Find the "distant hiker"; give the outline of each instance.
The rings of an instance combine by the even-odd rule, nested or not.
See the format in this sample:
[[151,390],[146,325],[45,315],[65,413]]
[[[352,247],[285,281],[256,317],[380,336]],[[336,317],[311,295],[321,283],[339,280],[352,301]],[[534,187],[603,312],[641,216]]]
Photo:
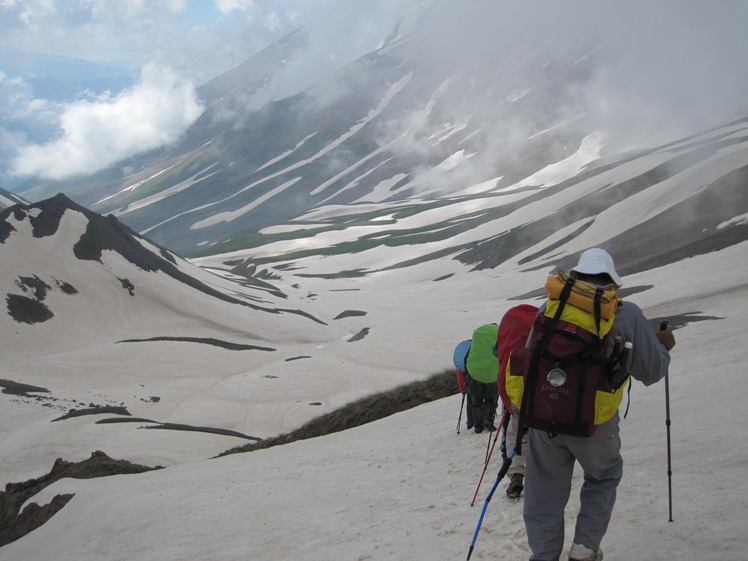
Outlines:
[[[517,348],[524,347],[531,331],[533,323],[538,312],[538,307],[527,304],[520,304],[506,311],[499,324],[497,340],[499,359],[499,368],[498,389],[504,410],[509,412],[510,416],[505,426],[502,441],[502,455],[505,459],[516,443],[518,430],[518,417],[515,413],[506,390],[506,368],[512,351]],[[525,466],[525,456],[521,452],[515,455],[505,476],[510,480],[505,492],[508,498],[519,498],[524,488]],[[527,447],[527,436],[525,435],[522,442],[522,447],[525,451]]]
[[497,384],[499,369],[497,342],[498,324],[492,323],[478,327],[474,330],[471,342],[471,346],[466,358],[466,370],[468,374],[468,405],[471,409],[468,424],[472,421],[476,433],[480,433],[484,430],[492,431],[496,430],[494,423],[498,402],[498,391]]
[[471,340],[466,340],[459,343],[456,347],[453,354],[453,361],[456,369],[456,373],[458,388],[462,396],[462,401],[457,426],[457,433],[460,434],[460,427],[462,412],[467,398],[468,404],[466,414],[466,422],[468,431],[474,426],[473,417],[472,402],[471,398],[468,394],[469,377],[466,371],[466,364],[467,356],[471,346]]
[[[532,552],[530,561],[559,561],[564,542],[564,510],[569,498],[575,461],[579,462],[585,474],[580,494],[580,503],[569,561],[599,561],[603,557],[600,545],[608,527],[616,497],[616,490],[622,476],[622,462],[620,447],[618,404],[629,374],[649,387],[667,374],[670,361],[670,351],[676,343],[671,328],[655,332],[639,307],[629,301],[619,302],[614,290],[623,283],[615,269],[613,259],[605,250],[594,248],[584,252],[570,273],[571,281],[563,281],[562,296],[549,297],[535,324],[527,348],[511,356],[507,384],[512,387],[515,370],[530,362],[529,370],[536,378],[525,376],[526,391],[522,394],[520,415],[545,394],[555,393],[551,400],[584,399],[571,395],[578,391],[570,376],[581,366],[559,362],[550,370],[537,368],[540,352],[550,355],[557,350],[551,347],[561,322],[568,332],[577,329],[572,321],[564,321],[563,308],[574,316],[593,316],[589,311],[583,312],[573,304],[568,292],[577,285],[586,290],[591,289],[594,296],[594,320],[588,330],[608,330],[606,342],[625,343],[614,347],[631,349],[621,355],[618,366],[625,379],[602,397],[614,400],[608,408],[612,416],[599,424],[597,415],[593,426],[544,420],[546,429],[530,428],[526,467],[527,479],[525,487],[524,518],[529,546]],[[613,313],[606,321],[600,308],[611,303]],[[601,365],[600,359],[591,361],[581,368],[595,369]],[[528,414],[536,424],[541,415],[537,409]],[[538,331],[544,334],[545,343],[537,344]],[[588,436],[570,436],[566,431],[592,435]],[[539,349],[538,354],[528,354],[531,347]],[[524,362],[519,359],[524,356],[533,357]],[[549,277],[548,288],[556,279]],[[610,292],[614,297],[602,296]],[[539,384],[530,380],[543,380]]]
[[[469,431],[474,425],[472,416],[473,414],[471,402],[471,399],[468,394],[468,390],[469,382],[467,373],[463,370],[459,369],[456,372],[459,390],[463,397],[463,401],[466,397],[468,401],[468,405],[466,413],[466,426]],[[458,422],[458,433],[459,431],[459,420]]]

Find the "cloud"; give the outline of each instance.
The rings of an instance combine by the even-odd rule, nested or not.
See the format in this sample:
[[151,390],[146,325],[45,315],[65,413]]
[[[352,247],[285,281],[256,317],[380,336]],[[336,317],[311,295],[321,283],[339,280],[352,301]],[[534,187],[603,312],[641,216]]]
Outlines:
[[[702,0],[614,1],[567,0],[563,2],[491,0],[359,0],[200,0],[79,0],[73,3],[56,0],[0,0],[0,22],[7,42],[15,47],[101,60],[124,59],[137,66],[154,63],[201,83],[241,63],[267,44],[304,25],[309,35],[309,46],[248,102],[253,106],[287,97],[315,85],[320,103],[331,103],[340,93],[328,78],[341,66],[381,45],[386,36],[421,36],[426,47],[410,54],[417,65],[417,79],[426,100],[448,77],[458,76],[461,83],[450,87],[441,97],[439,119],[460,125],[478,110],[491,149],[500,154],[538,130],[532,116],[503,112],[496,102],[531,91],[528,97],[538,98],[544,88],[535,86],[553,70],[552,61],[580,57],[579,74],[536,104],[544,115],[556,112],[556,122],[583,117],[616,140],[619,148],[688,133],[748,114],[748,69],[744,62],[748,49],[748,3],[732,0],[706,5]],[[58,143],[26,148],[17,170],[42,168],[41,164],[31,165],[33,153],[46,153],[53,145],[83,159],[85,139],[74,141],[75,130],[88,126],[85,136],[96,138],[91,122],[98,122],[96,130],[141,130],[113,117],[96,117],[123,105],[146,85],[145,79],[137,88],[119,96],[65,106],[61,112],[64,131]],[[154,115],[175,124],[186,119],[182,109],[170,107]],[[409,139],[429,138],[429,123],[420,123],[424,134],[412,130]],[[173,84],[164,88],[175,95],[183,89]],[[110,153],[128,153],[112,145]],[[566,77],[555,75],[560,84]]]
[[[357,56],[373,49],[391,29],[403,3],[399,0],[354,3],[331,0],[278,1],[262,0],[218,0],[211,2],[188,0],[80,0],[74,3],[57,0],[0,0],[0,23],[5,33],[4,41],[17,48],[101,61],[120,60],[144,68],[140,84],[127,91],[61,105],[27,97],[14,101],[14,115],[23,114],[26,123],[43,120],[43,127],[36,125],[34,134],[20,126],[21,121],[4,110],[0,129],[22,133],[4,136],[3,146],[29,135],[1,158],[0,166],[7,170],[9,153],[17,154],[10,168],[15,175],[37,175],[58,179],[103,168],[120,159],[173,141],[200,113],[191,82],[199,84],[243,62],[266,45],[300,26],[308,25],[314,41],[296,65],[289,66],[262,94],[265,99],[278,99],[297,93]],[[7,92],[26,88],[5,85]],[[172,68],[161,75],[153,68]]]
[[0,0],[0,29],[4,29],[1,42],[25,51],[46,53],[97,61],[124,61],[128,66],[139,68],[153,61],[189,74],[201,83],[239,64],[266,45],[286,32],[287,20],[276,22],[261,19],[274,12],[268,7],[243,0],[216,2],[204,0],[79,0],[72,2],[66,0]]
[[[748,54],[748,2],[723,2],[708,6],[694,0],[665,0],[655,3],[632,0],[624,3],[569,0],[562,2],[501,0],[466,2],[446,0],[432,4],[415,26],[401,25],[401,32],[413,40],[414,47],[406,50],[407,68],[416,70],[407,95],[423,104],[391,116],[384,126],[380,122],[378,144],[384,146],[399,138],[393,151],[408,163],[413,183],[447,190],[503,175],[507,180],[536,171],[536,166],[570,157],[585,134],[599,131],[604,154],[661,144],[748,115],[748,68],[743,61]],[[462,150],[475,155],[449,171],[432,165]],[[448,143],[434,143],[434,137],[447,126],[457,129],[467,122],[469,126]],[[469,135],[470,142],[456,144]],[[432,110],[429,99],[436,99]]]
[[708,5],[692,0],[650,3],[634,2],[624,7],[608,5],[596,11],[598,48],[591,55],[594,59],[594,69],[589,78],[577,92],[579,105],[597,120],[600,127],[631,146],[658,142],[674,136],[689,134],[748,114],[748,69],[744,62],[748,52],[748,35],[744,32],[748,21],[748,3],[727,1]]
[[324,72],[375,48],[392,29],[398,17],[418,0],[222,0],[76,0],[0,0],[0,26],[3,30],[2,42],[25,51],[42,52],[97,61],[124,60],[135,68],[154,61],[190,74],[197,82],[202,83],[240,64],[267,45],[299,27],[307,25],[314,38],[305,66],[312,77],[317,67]]
[[61,137],[51,143],[24,146],[18,152],[13,165],[13,174],[34,175],[50,179],[61,179],[77,175],[88,174],[103,169],[120,160],[174,142],[199,116],[203,109],[197,97],[193,83],[180,77],[173,70],[150,63],[143,70],[140,81],[136,86],[115,96],[104,95],[93,101],[84,100],[65,105],[60,116]]
[[246,11],[252,8],[254,4],[253,0],[215,0],[216,7],[221,13],[228,14],[236,10]]
[[[564,123],[602,132],[608,152],[659,144],[748,115],[748,67],[744,62],[748,54],[748,3],[731,1],[707,4],[696,0],[597,2],[573,0],[554,2],[531,0],[515,3],[507,0],[466,2],[450,0],[434,4],[415,30],[427,47],[412,54],[419,83],[424,84],[423,99],[427,98],[446,77],[459,77],[459,81],[442,95],[429,128],[442,122],[460,123],[475,114],[485,141],[483,153],[491,154],[494,160],[519,156],[527,160],[521,149],[526,139],[543,128]],[[558,145],[558,157],[564,157],[566,146]],[[482,160],[474,157],[467,165],[478,166]],[[525,100],[509,103],[527,92]]]
[[316,94],[328,99],[334,99],[334,93],[322,92],[328,86],[334,90],[339,86],[329,83],[328,77],[347,64],[381,46],[385,38],[392,35],[400,20],[418,0],[383,0],[360,2],[346,2],[338,0],[304,0],[287,3],[281,11],[277,2],[268,2],[264,4],[276,4],[274,12],[267,21],[273,21],[276,28],[289,29],[304,26],[308,37],[308,46],[295,56],[283,70],[276,73],[271,83],[260,93],[262,102],[277,100],[294,95],[312,86],[319,86]]

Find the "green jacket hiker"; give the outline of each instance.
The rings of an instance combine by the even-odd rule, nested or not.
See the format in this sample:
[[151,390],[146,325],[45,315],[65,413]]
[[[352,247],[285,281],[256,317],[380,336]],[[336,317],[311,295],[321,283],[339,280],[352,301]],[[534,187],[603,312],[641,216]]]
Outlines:
[[466,364],[468,376],[468,404],[470,411],[468,418],[468,430],[474,425],[476,434],[485,430],[495,431],[494,421],[498,404],[498,392],[497,383],[499,372],[499,364],[497,342],[498,324],[492,323],[477,327],[473,332],[470,350],[468,354]]

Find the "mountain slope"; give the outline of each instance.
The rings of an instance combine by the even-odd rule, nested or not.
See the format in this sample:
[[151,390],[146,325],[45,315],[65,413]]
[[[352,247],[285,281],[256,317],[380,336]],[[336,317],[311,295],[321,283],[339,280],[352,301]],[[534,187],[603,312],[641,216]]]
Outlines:
[[224,244],[215,246],[195,263],[225,268],[239,258],[278,270],[291,267],[303,270],[303,276],[354,273],[359,276],[382,271],[403,269],[430,262],[439,265],[438,279],[458,272],[463,264],[472,270],[507,271],[517,268],[550,267],[559,260],[567,269],[585,248],[600,244],[612,250],[623,273],[635,272],[741,242],[746,239],[748,165],[747,122],[743,120],[661,146],[614,158],[601,159],[594,135],[587,138],[577,152],[522,181],[505,187],[496,179],[445,197],[388,204],[328,205],[288,223],[266,228],[251,240],[256,247],[241,249],[248,242],[226,243],[227,254],[216,253]]
[[0,189],[0,210],[4,209],[10,206],[17,204],[30,204],[30,202],[17,195],[13,193],[7,191],[3,189]]
[[[321,29],[302,27],[199,89],[205,112],[176,144],[121,162],[102,173],[61,182],[30,181],[22,195],[36,201],[62,191],[81,205],[106,215],[111,213],[138,232],[182,255],[203,255],[266,245],[264,230],[345,204],[368,221],[372,204],[410,214],[481,193],[535,200],[537,186],[557,185],[556,191],[574,192],[574,183],[633,158],[643,162],[649,150],[667,156],[668,143],[674,142],[672,163],[664,158],[658,163],[680,169],[708,161],[710,150],[719,148],[719,135],[732,134],[748,113],[743,95],[746,74],[732,63],[745,47],[744,37],[735,34],[742,11],[725,7],[702,14],[698,9],[621,10],[611,6],[544,6],[540,12],[504,2],[478,6],[451,1],[405,3],[400,23],[370,52],[352,61],[346,53],[324,51],[327,70],[338,60],[335,70],[316,74],[313,57]],[[579,212],[560,207],[533,235],[537,238],[579,220]],[[642,184],[665,180],[674,172],[652,166],[640,171]],[[626,186],[611,185],[612,201],[637,190],[634,174]],[[480,239],[484,252],[495,251],[488,235]],[[729,71],[734,88],[718,88]],[[596,212],[610,203],[599,198],[592,202]],[[450,227],[437,236],[452,236]],[[635,42],[628,28],[637,29]],[[735,135],[724,142],[741,142]]]
[[[0,382],[15,403],[3,422],[20,430],[4,434],[4,478],[11,480],[21,473],[40,468],[49,453],[67,456],[72,449],[102,448],[107,443],[127,456],[131,454],[162,465],[218,453],[253,438],[272,436],[370,391],[369,387],[356,388],[346,367],[329,358],[327,347],[343,346],[362,329],[359,315],[317,306],[308,295],[290,286],[287,293],[262,279],[263,271],[225,279],[193,265],[136,234],[113,217],[102,217],[60,195],[40,203],[10,207],[0,213],[0,285],[5,305],[0,317],[0,351],[4,359]],[[328,381],[319,386],[323,394],[312,404],[303,401],[289,411],[285,399],[299,395],[298,378],[307,367],[327,369]],[[192,428],[174,441],[138,432],[138,420],[157,427]],[[258,391],[251,378],[271,392],[255,407],[247,408],[242,393]],[[17,451],[27,446],[26,434],[35,434],[37,461],[19,458]],[[384,387],[409,378],[401,373],[384,372],[373,377]],[[216,409],[210,404],[226,392],[235,395],[234,405]],[[126,444],[119,436],[134,431],[145,437],[138,445]],[[112,415],[121,423],[97,426],[103,415]],[[35,420],[30,425],[20,421],[26,414]],[[326,397],[337,386],[343,393]],[[84,412],[64,418],[74,410]]]
[[[595,124],[574,106],[577,92],[590,79],[596,59],[582,41],[570,41],[553,54],[517,51],[510,62],[498,63],[490,72],[447,57],[442,68],[433,68],[434,30],[412,31],[319,80],[313,87],[289,96],[273,98],[273,79],[284,81],[284,63],[303,49],[304,30],[298,31],[250,59],[246,64],[200,88],[207,110],[176,146],[125,163],[91,177],[52,184],[38,183],[24,193],[34,199],[53,190],[64,192],[80,203],[101,213],[113,213],[133,228],[177,252],[193,251],[229,239],[250,239],[263,226],[292,219],[322,205],[429,200],[499,177],[505,187],[574,152]],[[430,10],[419,21],[429,21]]]

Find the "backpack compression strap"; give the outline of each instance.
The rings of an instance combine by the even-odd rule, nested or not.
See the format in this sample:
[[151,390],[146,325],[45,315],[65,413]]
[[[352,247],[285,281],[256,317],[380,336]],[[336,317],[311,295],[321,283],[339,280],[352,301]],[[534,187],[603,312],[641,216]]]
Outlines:
[[601,311],[601,303],[604,291],[602,287],[598,286],[595,290],[594,301],[594,316],[596,328],[596,333],[598,338],[600,338]]

